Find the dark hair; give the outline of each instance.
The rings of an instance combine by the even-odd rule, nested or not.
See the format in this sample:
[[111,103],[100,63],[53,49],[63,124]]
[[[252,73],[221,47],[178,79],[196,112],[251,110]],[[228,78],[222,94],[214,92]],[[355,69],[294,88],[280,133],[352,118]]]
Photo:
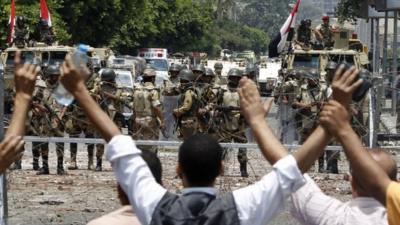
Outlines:
[[142,150],[142,154],[141,155],[143,159],[147,164],[149,168],[157,183],[161,184],[162,186],[162,166],[160,160],[157,155],[156,153],[149,151]]
[[[162,166],[160,160],[155,152],[147,151],[142,150],[142,152],[141,156],[148,166],[157,183],[161,184],[162,186]],[[118,198],[119,198],[121,205],[125,206],[126,205],[130,205],[128,196],[126,194],[122,189],[120,185],[118,183],[117,188]]]
[[215,139],[208,135],[196,134],[185,140],[183,144],[180,146],[179,151],[178,161],[183,173],[185,174],[187,180],[191,186],[207,186],[214,182],[216,178],[220,174],[222,163],[223,149]]

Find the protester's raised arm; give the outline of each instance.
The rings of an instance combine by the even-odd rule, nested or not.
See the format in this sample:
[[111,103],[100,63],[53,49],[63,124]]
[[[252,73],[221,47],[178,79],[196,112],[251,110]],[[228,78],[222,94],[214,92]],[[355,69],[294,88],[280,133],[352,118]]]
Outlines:
[[21,65],[21,52],[17,51],[14,64],[15,68],[14,79],[16,93],[14,101],[14,109],[11,121],[4,140],[0,144],[0,173],[2,173],[14,162],[22,157],[24,141],[22,137],[25,135],[25,126],[28,112],[31,101],[37,75],[41,68],[30,64]]
[[15,70],[14,77],[15,89],[16,93],[14,101],[14,110],[10,124],[8,128],[6,136],[14,135],[15,136],[23,136],[25,132],[25,125],[30,104],[31,104],[32,97],[35,86],[36,79],[41,67],[30,64],[21,64],[21,53],[22,52],[18,51],[15,56]]
[[349,114],[346,108],[336,101],[330,101],[324,108],[320,118],[321,123],[341,142],[345,151],[347,157],[350,162],[351,167],[354,174],[363,187],[385,206],[385,197],[387,188],[391,181],[387,175],[365,150],[360,139],[351,127]]
[[61,75],[60,79],[62,83],[69,92],[73,95],[85,112],[90,120],[101,134],[104,139],[108,142],[115,136],[122,134],[119,129],[103,110],[101,109],[91,96],[85,85],[85,77],[87,77],[89,72],[82,69],[77,68],[73,65],[70,54],[69,56],[68,54],[61,68]]
[[240,81],[240,90],[239,88],[240,101],[242,112],[247,121],[249,125],[252,129],[257,142],[263,155],[272,165],[284,157],[288,155],[287,151],[277,138],[275,136],[271,129],[266,122],[265,118],[269,111],[273,103],[273,99],[269,99],[264,105],[261,101],[261,97],[258,91],[257,87],[254,82],[249,79],[245,77]]

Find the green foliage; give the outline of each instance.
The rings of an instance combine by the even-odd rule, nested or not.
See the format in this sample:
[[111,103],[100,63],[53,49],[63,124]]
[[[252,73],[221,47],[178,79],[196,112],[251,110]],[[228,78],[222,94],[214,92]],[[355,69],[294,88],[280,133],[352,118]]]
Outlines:
[[[117,0],[47,0],[52,18],[54,31],[60,43],[65,44],[87,43],[92,46],[99,47],[108,46],[123,54],[135,54],[135,50],[140,47],[167,47],[171,52],[184,51],[204,51],[216,56],[223,47],[238,51],[251,49],[257,52],[265,51],[269,40],[268,36],[264,31],[254,28],[249,24],[235,23],[226,19],[217,20],[216,4],[222,6],[225,13],[229,11],[226,7],[235,5],[236,1],[230,0],[220,1],[208,0],[201,1],[183,0],[131,0],[127,1]],[[17,15],[24,15],[28,20],[30,30],[33,31],[39,19],[39,0],[16,0]],[[6,29],[0,29],[0,40],[2,44],[6,42],[8,31],[7,25],[9,16],[10,0],[0,0],[0,26]]]
[[339,22],[350,21],[356,21],[360,11],[361,7],[361,5],[364,0],[340,0],[336,9],[338,18],[339,18]]

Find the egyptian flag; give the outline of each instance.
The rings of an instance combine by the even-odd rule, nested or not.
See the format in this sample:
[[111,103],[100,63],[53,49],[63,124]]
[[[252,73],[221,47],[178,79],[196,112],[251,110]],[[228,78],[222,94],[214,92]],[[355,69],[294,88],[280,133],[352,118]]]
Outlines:
[[16,15],[15,0],[12,0],[11,3],[10,15],[9,20],[9,32],[8,41],[8,45],[11,46],[13,42],[14,31]]
[[48,26],[51,27],[52,27],[52,25],[50,13],[47,6],[46,1],[47,0],[40,0],[40,18],[47,21],[48,22]]
[[293,36],[293,29],[295,25],[296,17],[301,0],[297,0],[297,2],[293,9],[292,9],[291,13],[282,27],[281,26],[280,33],[270,42],[269,47],[269,57],[271,58],[278,57],[281,52],[283,52],[286,42],[286,41],[290,40]]

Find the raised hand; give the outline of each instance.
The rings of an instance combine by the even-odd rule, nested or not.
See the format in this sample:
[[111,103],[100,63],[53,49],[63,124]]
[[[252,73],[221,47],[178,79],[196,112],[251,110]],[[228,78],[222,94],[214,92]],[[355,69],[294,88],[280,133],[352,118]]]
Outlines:
[[347,108],[345,108],[345,106],[338,102],[334,100],[330,100],[324,107],[323,110],[320,115],[320,122],[324,128],[328,130],[332,135],[337,137],[340,133],[340,132],[350,130],[352,129],[350,123],[350,115]]
[[0,173],[2,173],[14,162],[18,160],[22,157],[23,152],[23,148],[22,148],[25,142],[23,141],[22,137],[18,136],[10,135],[11,136],[6,136],[4,140],[0,143]]
[[17,50],[15,57],[14,63],[15,67],[14,82],[15,80],[16,97],[18,101],[20,97],[25,100],[31,100],[35,86],[36,78],[38,74],[40,71],[40,67],[29,63],[22,64],[21,61],[21,52]]
[[80,68],[82,67],[78,68],[73,64],[71,57],[72,56],[68,54],[65,59],[64,63],[62,64],[61,71],[60,81],[69,92],[74,95],[78,94],[80,91],[84,91],[87,90],[85,83],[86,78],[90,76],[90,72],[86,67]]
[[256,85],[254,82],[246,77],[241,79],[239,87],[240,103],[243,115],[246,119],[249,124],[258,122],[261,120],[265,120],[265,118],[268,114],[273,102],[273,98],[269,99],[264,103],[262,103],[260,94]]
[[343,65],[342,64],[336,72],[332,82],[333,98],[335,100],[347,108],[349,107],[352,101],[352,95],[355,90],[363,83],[362,79],[355,81],[359,73],[359,69],[358,71],[354,66],[349,69],[345,72],[345,66]]

